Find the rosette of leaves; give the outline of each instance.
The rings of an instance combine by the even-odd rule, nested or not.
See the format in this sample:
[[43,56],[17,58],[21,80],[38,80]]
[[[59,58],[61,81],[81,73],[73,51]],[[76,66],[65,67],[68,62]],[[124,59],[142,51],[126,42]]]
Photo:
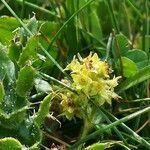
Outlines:
[[[33,86],[36,73],[36,70],[32,66],[32,60],[39,58],[36,54],[35,48],[37,47],[37,39],[35,35],[29,36],[23,28],[19,28],[15,37],[10,45],[5,46],[0,43],[0,132],[1,130],[0,139],[0,149],[4,150],[7,149],[20,149],[24,148],[31,149],[37,149],[39,144],[41,141],[41,132],[39,129],[39,124],[36,123],[35,118],[29,115],[28,110],[30,106],[29,98],[30,92]],[[37,32],[37,23],[35,18],[33,17],[27,25],[33,34]]]
[[[5,46],[1,44],[0,47],[0,132],[1,130],[0,139],[0,149],[4,150],[7,149],[38,149],[41,141],[42,133],[40,129],[42,123],[44,119],[49,113],[50,104],[52,98],[50,94],[52,90],[50,85],[39,77],[36,70],[40,68],[40,69],[51,66],[51,61],[47,61],[46,57],[39,47],[39,40],[43,44],[44,42],[44,47],[48,47],[48,43],[38,31],[39,24],[36,19],[34,15],[25,25],[29,29],[31,33],[29,33],[22,27],[17,28],[13,34],[15,33],[15,35],[9,44],[9,45]],[[48,96],[44,98],[39,107],[38,112],[31,115],[32,110],[29,114],[29,111],[31,102],[29,101],[30,95],[34,85],[35,86],[34,90],[38,93],[48,94]],[[45,30],[45,26],[49,25],[53,28],[57,27],[52,23],[47,23],[42,25],[40,29],[41,32],[48,32]]]

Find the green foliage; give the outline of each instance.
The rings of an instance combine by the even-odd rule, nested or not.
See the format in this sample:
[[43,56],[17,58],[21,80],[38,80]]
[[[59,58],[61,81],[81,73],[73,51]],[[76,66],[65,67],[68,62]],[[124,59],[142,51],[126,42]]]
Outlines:
[[10,150],[21,150],[22,148],[22,147],[21,143],[17,140],[13,138],[3,138],[5,139],[0,139],[0,146],[1,150],[7,150],[5,149]]
[[14,34],[15,33],[11,33],[19,26],[19,24],[16,20],[16,19],[12,17],[8,17],[4,16],[6,17],[1,17],[0,20],[0,42],[4,44],[7,44],[5,43],[9,44],[10,40],[13,38]]
[[[141,1],[127,0],[123,1],[95,0],[72,0],[37,1],[21,0],[9,1],[1,0],[0,5],[1,14],[0,23],[0,150],[11,149],[17,150],[26,149],[30,150],[45,149],[76,149],[103,150],[107,148],[118,149],[149,149],[150,145],[149,122],[149,100],[150,94],[149,90],[150,68],[149,62],[150,56],[150,32],[149,11],[150,4],[149,0]],[[77,53],[77,57],[71,62],[72,59]],[[89,54],[92,51],[94,55]],[[122,122],[126,121],[126,125]],[[117,125],[120,125],[119,130]]]
[[136,49],[131,49],[133,50],[130,50],[127,52],[125,56],[134,62],[135,62],[139,70],[140,69],[141,69],[147,66],[148,64],[148,57],[146,53],[144,51]]
[[6,53],[6,47],[4,45],[0,44],[0,80],[3,80],[4,78],[8,78],[8,80],[10,83],[14,83],[13,82],[15,79],[15,70],[14,65],[8,57]]
[[31,37],[28,41],[28,42],[24,48],[23,47],[22,53],[21,53],[18,61],[18,65],[22,67],[29,63],[31,63],[28,61],[31,61],[32,64],[32,61],[36,61],[34,60],[37,59],[37,52],[36,51],[38,39],[37,38],[33,36],[34,37]]
[[150,66],[148,66],[142,69],[137,73],[133,76],[127,79],[121,83],[118,87],[118,90],[117,88],[118,93],[122,92],[127,89],[129,89],[129,88],[138,84],[150,78],[150,73],[149,75],[150,67]]
[[121,34],[117,34],[117,36],[116,34],[112,44],[112,49],[114,57],[114,58],[117,57],[117,58],[121,56],[123,56],[127,53],[130,48],[130,44],[129,41],[125,35]]
[[26,66],[22,68],[21,68],[20,72],[18,74],[18,78],[16,84],[16,90],[17,94],[21,97],[25,97],[31,89],[33,85],[34,80],[35,72],[34,68],[30,66]]
[[35,121],[39,126],[43,123],[42,122],[47,115],[48,117],[49,112],[49,108],[50,108],[52,98],[51,93],[50,95],[46,96],[40,105],[39,110],[37,113],[37,116],[35,117]]
[[[14,45],[8,46],[0,45],[0,81],[1,79],[0,86],[0,130],[2,131],[0,137],[1,138],[0,145],[0,149],[22,149],[23,145],[27,145],[25,146],[30,147],[33,149],[38,149],[37,145],[38,145],[41,139],[41,132],[36,124],[30,117],[27,111],[29,108],[29,103],[30,105],[28,98],[27,98],[30,93],[34,83],[34,80],[36,72],[34,68],[30,65],[26,63],[22,68],[19,68],[18,64],[19,64],[18,60],[23,57],[20,54],[20,45],[19,48],[15,42]],[[29,58],[25,60],[29,62]],[[23,55],[26,56],[27,53]],[[18,50],[15,52],[13,51]]]
[[123,76],[128,78],[129,77],[130,77],[136,74],[138,70],[138,69],[135,63],[131,60],[126,57],[121,57],[122,66],[119,68],[122,68],[123,72]]
[[103,143],[97,143],[95,144],[94,144],[90,146],[87,148],[85,149],[90,150],[104,150],[105,149],[105,145],[107,144]]

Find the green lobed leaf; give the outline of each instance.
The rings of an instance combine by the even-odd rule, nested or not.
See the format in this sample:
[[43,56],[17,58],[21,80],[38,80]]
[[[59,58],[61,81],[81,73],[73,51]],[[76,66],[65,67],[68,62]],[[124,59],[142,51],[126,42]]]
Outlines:
[[18,75],[18,78],[16,84],[16,91],[19,96],[24,97],[26,96],[32,87],[34,83],[34,77],[36,73],[35,69],[31,66],[27,66],[23,67],[20,71]]
[[41,132],[38,125],[34,122],[33,118],[28,118],[23,122],[22,122],[16,131],[19,138],[19,141],[23,144],[28,146],[29,147],[36,147],[36,149],[38,145],[41,141],[42,135],[41,137]]
[[146,53],[144,51],[136,49],[131,49],[133,50],[129,50],[125,55],[125,56],[134,62],[135,62],[138,68],[141,69],[147,66],[148,64],[148,57]]
[[122,65],[123,72],[123,76],[128,78],[134,75],[138,72],[138,69],[136,65],[133,61],[126,57],[121,57]]
[[28,39],[30,40],[28,40],[26,45],[23,49],[21,54],[20,55],[18,62],[19,66],[23,67],[24,66],[30,62],[33,63],[31,62],[38,58],[36,54],[37,54],[37,51],[36,50],[38,46],[38,36],[33,36]]
[[17,63],[18,60],[21,52],[22,50],[22,49],[21,45],[16,44],[14,41],[11,41],[11,42],[8,49],[8,55],[12,62],[13,61],[15,63]]
[[[30,18],[28,23],[27,24],[28,29],[35,35],[36,33],[37,35],[38,27],[38,22],[35,16],[35,13],[32,18]],[[27,32],[26,30],[25,32]]]
[[13,31],[18,27],[20,26],[20,25],[15,18],[6,16],[5,17],[1,17],[0,20],[0,42],[4,44],[9,43],[11,39],[12,39],[14,35]]
[[7,138],[0,139],[0,149],[3,150],[21,150],[22,148],[22,146],[20,142],[16,139],[11,137],[7,137]]
[[38,126],[34,121],[33,123],[33,118],[25,118],[25,120],[21,123],[16,128],[10,129],[0,126],[0,132],[1,130],[0,139],[1,139],[5,137],[12,137],[18,140],[19,140],[19,142],[23,145],[24,145],[29,149],[35,150],[37,149],[39,144],[41,141],[42,135],[40,130]]
[[27,32],[29,31],[27,31],[22,27],[20,27],[15,30],[16,32],[16,34],[14,38],[16,42],[23,45],[24,46],[28,40],[28,38],[32,37],[31,36],[31,32],[33,35],[37,34],[38,23],[35,17],[35,14],[33,17],[29,19],[27,23],[24,23],[24,26],[30,30],[30,33]]
[[26,111],[28,107],[26,106],[22,108],[12,112],[12,113],[7,114],[5,113],[0,113],[0,126],[4,127],[8,129],[13,129],[17,128],[24,119],[25,119],[26,115]]
[[9,58],[7,55],[6,51],[6,47],[1,44],[0,45],[0,80],[2,80],[6,77],[4,76],[7,76],[9,82],[12,83],[14,82],[15,78],[15,67],[13,63]]
[[117,58],[120,56],[123,56],[127,53],[130,48],[130,43],[126,36],[125,36],[122,34],[117,34],[113,40],[112,45],[112,52],[114,56],[114,58],[118,57]]
[[35,117],[35,122],[40,126],[42,123],[44,119],[49,113],[49,109],[51,104],[52,96],[50,93],[49,95],[45,97],[43,101],[41,103],[38,111]]
[[137,73],[133,76],[127,79],[117,86],[116,91],[118,94],[130,88],[131,87],[132,87],[144,81],[149,79],[150,77],[150,65],[142,69]]

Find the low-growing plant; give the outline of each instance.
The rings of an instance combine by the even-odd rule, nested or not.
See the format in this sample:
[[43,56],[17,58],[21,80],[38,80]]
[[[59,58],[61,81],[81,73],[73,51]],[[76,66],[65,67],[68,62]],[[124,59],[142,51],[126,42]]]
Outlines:
[[[36,9],[44,13],[43,17],[52,21],[43,21],[38,13],[29,19],[23,21],[11,7],[12,1],[9,6],[5,0],[1,1],[15,18],[11,17],[4,17],[0,18],[0,150],[16,150],[27,149],[31,150],[40,149],[81,149],[94,150],[115,149],[119,148],[124,149],[150,149],[149,126],[149,113],[150,109],[149,102],[149,80],[150,76],[149,53],[150,46],[149,45],[148,21],[147,19],[146,31],[142,40],[141,33],[137,32],[132,33],[131,29],[140,30],[140,25],[135,26],[130,23],[134,21],[145,21],[144,15],[136,7],[141,6],[140,2],[133,3],[133,1],[128,0],[118,3],[122,6],[117,5],[117,1],[102,0],[98,1],[91,0],[87,1],[83,0],[75,2],[70,0],[62,1],[47,2],[47,6],[51,10],[38,6],[39,2],[32,3],[28,1],[15,0],[18,4],[22,4],[22,17],[25,16],[25,6]],[[117,8],[123,8],[127,16],[125,17],[123,13],[117,13]],[[103,19],[104,8],[108,10],[108,14],[106,14],[107,22]],[[146,15],[148,15],[148,1],[146,0],[145,4],[146,10]],[[127,18],[128,27],[124,25],[125,21],[121,18]],[[36,17],[41,18],[37,21]],[[138,34],[133,38],[134,34]],[[137,18],[133,18],[137,15]]]

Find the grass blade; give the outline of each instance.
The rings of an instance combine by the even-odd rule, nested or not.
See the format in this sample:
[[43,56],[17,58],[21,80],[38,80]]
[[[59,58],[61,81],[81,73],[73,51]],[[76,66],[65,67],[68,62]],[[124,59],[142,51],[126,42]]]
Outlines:
[[[150,111],[150,106],[144,109],[131,114],[125,117],[110,124],[105,126],[104,128],[100,128],[100,129],[87,136],[87,137],[82,139],[73,145],[69,148],[70,150],[75,148],[76,147],[77,147],[81,144],[93,138],[109,129],[110,129],[116,126],[121,124],[122,123],[132,119],[142,114]],[[149,149],[150,149],[150,143],[147,142],[146,144],[145,142],[145,146]]]
[[[149,144],[150,146],[150,143],[149,143],[144,139],[141,137],[135,132],[123,123],[122,122],[120,126],[126,131],[134,137],[135,138],[131,138],[134,140],[138,142],[142,145],[148,148],[149,147],[150,148]],[[107,111],[103,109],[101,109],[104,113],[115,121],[119,120],[118,119],[110,113]]]
[[48,52],[50,50],[54,42],[58,37],[59,35],[69,22],[79,13],[85,8],[92,2],[95,0],[88,0],[90,1],[86,1],[88,2],[79,9],[72,15],[71,16],[61,27],[55,35],[51,40],[51,42],[47,50]]

